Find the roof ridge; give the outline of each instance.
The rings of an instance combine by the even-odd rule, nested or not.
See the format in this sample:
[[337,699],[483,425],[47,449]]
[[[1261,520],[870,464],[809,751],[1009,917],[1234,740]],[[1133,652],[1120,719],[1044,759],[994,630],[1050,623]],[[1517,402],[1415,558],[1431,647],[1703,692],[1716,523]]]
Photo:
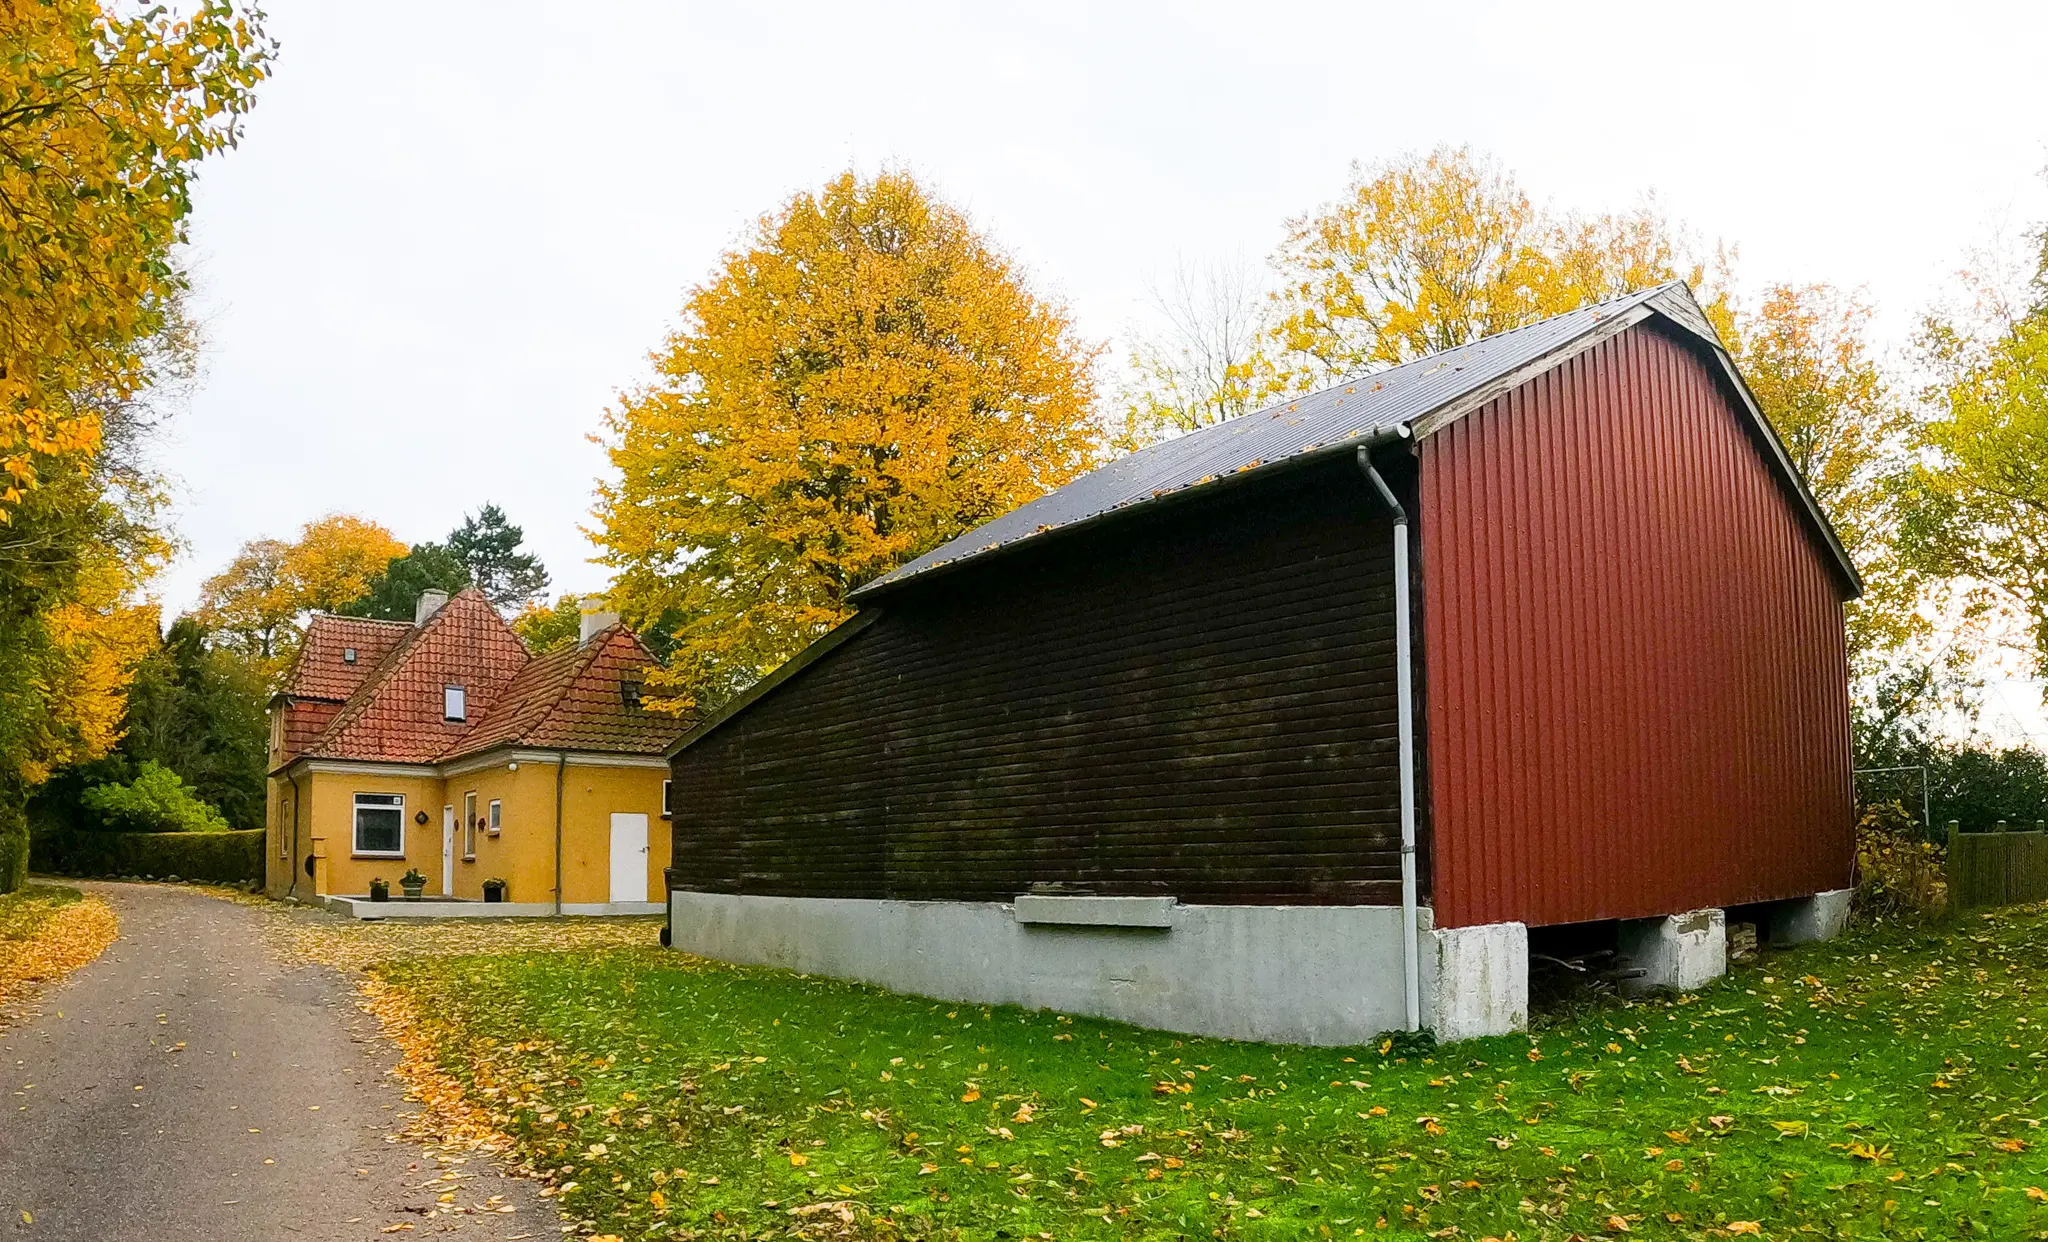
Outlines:
[[1048,532],[1065,531],[1211,484],[1389,438],[1407,438],[1430,416],[1453,407],[1494,382],[1540,364],[1549,365],[1575,347],[1655,315],[1694,335],[1721,354],[1727,353],[1681,278],[1596,301],[1377,371],[1359,373],[1129,453],[934,547],[849,592],[856,605],[937,571],[1028,542]]
[[[615,642],[623,638],[638,658],[651,662],[654,657],[635,632],[623,623],[616,623],[593,634],[589,640],[534,656],[520,671],[492,711],[441,752],[436,761],[452,761],[507,745],[544,745],[533,740],[546,734],[571,708],[578,692]],[[511,702],[519,680],[531,677],[547,679],[539,685],[527,688],[537,696],[520,702]]]
[[1677,286],[1689,287],[1683,279],[1673,279],[1595,302],[1583,302],[1578,306],[1418,357],[1376,369],[1365,369],[1349,372],[1330,383],[1279,400],[1210,426],[1219,426],[1239,418],[1247,418],[1367,379],[1376,379],[1464,351],[1482,343],[1493,344],[1571,316],[1622,309],[1625,303],[1644,302]]
[[[362,719],[380,692],[401,670],[427,636],[439,629],[455,612],[450,606],[464,595],[475,593],[492,615],[497,616],[496,611],[480,593],[471,588],[459,593],[422,623],[415,623],[409,627],[411,632],[399,640],[365,679],[354,695],[347,699],[319,735],[309,744],[304,753],[312,755]],[[515,634],[515,641],[529,664],[534,658]],[[525,669],[523,663],[513,677]]]
[[418,623],[386,618],[362,617],[326,610],[313,610],[309,617],[314,621],[327,619],[366,624],[394,626],[414,628]]

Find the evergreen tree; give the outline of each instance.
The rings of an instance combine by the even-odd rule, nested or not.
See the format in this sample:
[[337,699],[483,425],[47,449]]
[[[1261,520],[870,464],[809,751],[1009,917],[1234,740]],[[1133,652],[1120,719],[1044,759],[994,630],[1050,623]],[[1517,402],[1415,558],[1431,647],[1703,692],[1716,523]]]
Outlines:
[[371,579],[362,596],[335,609],[340,615],[410,622],[415,617],[416,601],[424,590],[437,589],[453,594],[473,584],[471,572],[463,560],[446,545],[426,541],[413,547],[409,553],[391,561],[380,574]]
[[471,582],[500,610],[522,606],[542,593],[551,579],[537,556],[522,551],[523,529],[510,524],[502,510],[487,502],[473,518],[469,516],[448,536],[447,549],[467,567]]

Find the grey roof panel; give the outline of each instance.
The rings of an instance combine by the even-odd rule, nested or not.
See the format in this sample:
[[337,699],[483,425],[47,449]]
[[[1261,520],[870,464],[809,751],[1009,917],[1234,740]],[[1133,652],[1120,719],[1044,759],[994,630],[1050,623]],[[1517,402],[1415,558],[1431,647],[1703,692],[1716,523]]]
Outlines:
[[1691,306],[1682,285],[1665,285],[1579,309],[1383,371],[1364,376],[1138,450],[943,545],[852,592],[854,600],[893,587],[937,569],[1220,479],[1313,452],[1366,441],[1403,427],[1541,359],[1614,319],[1673,289]]

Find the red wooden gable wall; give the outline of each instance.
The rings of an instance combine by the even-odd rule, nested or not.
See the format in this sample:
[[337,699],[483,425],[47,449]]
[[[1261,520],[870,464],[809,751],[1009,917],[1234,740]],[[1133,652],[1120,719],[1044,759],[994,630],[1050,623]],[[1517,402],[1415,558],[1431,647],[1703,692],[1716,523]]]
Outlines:
[[1828,561],[1705,360],[1653,328],[1638,325],[1423,440],[1419,489],[1433,906],[1440,927],[1516,920],[1536,925],[1643,916],[1792,896],[1848,885],[1852,847],[1847,675],[1840,588]]

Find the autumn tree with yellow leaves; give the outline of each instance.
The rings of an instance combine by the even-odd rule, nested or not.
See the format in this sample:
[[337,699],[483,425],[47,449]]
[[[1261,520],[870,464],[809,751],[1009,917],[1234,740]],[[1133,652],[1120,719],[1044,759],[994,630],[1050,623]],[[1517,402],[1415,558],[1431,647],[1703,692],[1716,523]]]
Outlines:
[[1319,388],[1349,375],[1402,363],[1682,276],[1692,283],[1719,327],[1727,324],[1727,309],[1707,286],[1719,272],[1704,260],[1691,259],[1672,226],[1652,207],[1621,214],[1560,214],[1536,204],[1497,161],[1462,148],[1441,147],[1428,154],[1355,169],[1351,185],[1334,203],[1289,222],[1285,241],[1272,259],[1280,280],[1268,342],[1273,392]]
[[269,678],[281,674],[296,655],[307,615],[315,611],[332,611],[358,600],[393,561],[408,554],[408,547],[380,524],[354,515],[332,514],[303,525],[296,540],[258,539],[245,543],[232,561],[203,584],[196,617],[226,646],[243,654]]
[[124,690],[136,664],[155,642],[155,611],[134,598],[170,552],[156,520],[161,495],[134,445],[146,429],[151,389],[188,368],[193,341],[179,310],[184,283],[173,250],[184,239],[195,165],[233,143],[274,50],[255,11],[226,0],[201,0],[179,12],[87,0],[0,0],[0,893],[20,884],[27,864],[24,799],[54,766],[102,756],[117,738]]
[[1905,516],[1901,488],[1913,451],[1913,420],[1905,404],[1886,381],[1867,338],[1872,311],[1858,296],[1824,284],[1770,286],[1755,307],[1738,312],[1729,345],[1755,398],[1865,580],[1865,593],[1845,607],[1851,667],[1861,675],[1908,643],[1927,636],[1931,627],[1920,605],[1930,584],[1927,573],[1900,556],[1899,537]]
[[1291,395],[1458,346],[1578,307],[1677,278],[1687,279],[1724,336],[1732,324],[1726,255],[1718,249],[1706,257],[1652,206],[1616,215],[1558,212],[1537,204],[1498,161],[1464,147],[1440,149],[1354,169],[1350,184],[1337,199],[1288,222],[1284,239],[1270,259],[1273,287],[1264,289],[1248,270],[1231,266],[1183,269],[1155,299],[1161,327],[1133,338],[1119,404],[1126,440],[1139,444],[1234,417]]
[[1097,462],[1103,437],[1093,411],[1092,348],[1078,338],[1066,308],[1034,292],[1008,256],[961,214],[902,172],[864,179],[848,173],[764,216],[708,280],[688,293],[682,324],[653,356],[657,380],[623,396],[605,418],[614,476],[599,488],[600,559],[616,572],[612,597],[629,620],[672,641],[672,656],[650,681],[680,707],[714,701],[756,679],[848,615],[847,591],[934,546],[1073,479]]
[[0,0],[0,314],[0,523],[56,462],[99,446],[100,426],[91,397],[126,398],[150,382],[143,346],[162,331],[182,283],[170,250],[184,238],[196,162],[232,144],[272,53],[256,14],[223,0],[205,0],[182,17],[158,8],[131,12],[92,0]]

